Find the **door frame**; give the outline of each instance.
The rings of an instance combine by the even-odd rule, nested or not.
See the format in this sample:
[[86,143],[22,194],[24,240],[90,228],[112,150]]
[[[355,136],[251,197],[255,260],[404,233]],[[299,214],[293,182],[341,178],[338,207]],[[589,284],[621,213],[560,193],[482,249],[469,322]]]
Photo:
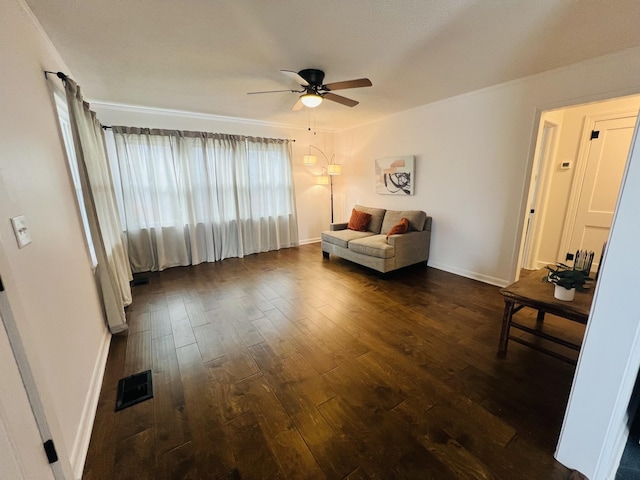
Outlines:
[[557,253],[557,260],[564,262],[564,256],[567,253],[574,228],[578,209],[578,205],[587,168],[587,160],[590,152],[591,142],[591,133],[595,128],[596,123],[600,121],[612,120],[630,117],[638,118],[638,109],[626,109],[601,115],[586,116],[585,119],[578,152],[576,164],[576,169],[571,183],[570,194],[563,228],[560,241],[559,249]]
[[[536,142],[534,162],[532,166],[530,183],[523,236],[524,238],[521,267],[528,269],[539,269],[538,260],[541,238],[540,230],[546,216],[547,211],[550,185],[549,177],[551,173],[553,162],[556,157],[559,134],[561,123],[550,118],[546,118],[542,112]],[[545,132],[549,132],[544,144],[544,151],[540,152],[541,144]],[[535,209],[535,213],[530,224],[528,221],[531,209]],[[537,169],[538,179],[534,174]]]
[[[14,308],[19,309],[19,302],[15,296],[9,297],[11,284],[9,271],[3,267],[2,278],[4,290],[0,292],[0,311],[1,323],[0,327],[5,329],[24,387],[40,436],[42,444],[48,440],[53,440],[57,451],[58,460],[50,465],[55,480],[64,480],[74,478],[73,472],[61,434],[54,435],[52,430],[60,434],[55,413],[42,384],[42,376],[35,371],[38,367],[30,362],[28,353],[20,330],[14,316]],[[0,240],[0,265],[6,265],[2,243]]]
[[[599,352],[595,351],[586,355],[581,351],[554,456],[560,463],[580,465],[585,463],[581,453],[576,454],[576,439],[583,439],[581,447],[596,448],[598,455],[596,473],[603,476],[614,475],[620,459],[629,430],[620,424],[624,422],[624,416],[629,403],[629,397],[638,376],[638,369],[624,367],[637,366],[640,356],[640,335],[637,330],[628,354],[623,352],[624,364],[620,363],[623,378],[614,386],[618,387],[613,411],[609,417],[605,432],[595,439],[584,435],[585,418],[589,416],[591,411],[587,408],[592,397],[574,392],[577,385],[581,386],[586,383],[579,378],[581,370],[586,369],[585,362],[598,362]],[[599,98],[574,99],[572,103],[543,106],[536,109],[527,166],[525,182],[530,181],[533,170],[540,120],[546,112],[570,108],[583,104],[605,102],[638,94],[634,92]],[[519,277],[524,245],[525,224],[528,210],[522,207],[527,205],[529,191],[523,191],[519,221],[521,221],[520,248],[515,250],[512,277],[516,281]],[[607,250],[605,256],[619,256],[620,249],[616,246]],[[604,275],[602,280],[595,285],[600,290],[608,284],[608,276]],[[614,223],[618,213],[618,208],[624,186],[623,180],[614,217]],[[592,328],[602,323],[600,314],[591,324]],[[628,175],[631,159],[631,153],[626,164],[624,178]],[[633,145],[637,143],[639,135],[635,133],[631,152],[635,152]],[[598,291],[595,292],[594,307],[598,306]],[[604,328],[608,335],[614,333],[616,329]],[[611,302],[602,308],[611,310]],[[585,336],[585,343],[590,337],[588,330]],[[625,227],[629,225],[628,217],[625,217]],[[636,132],[640,129],[640,122],[637,123]],[[637,160],[640,161],[640,154],[636,154]]]
[[41,445],[42,435],[35,418],[32,407],[27,394],[25,384],[11,345],[2,314],[3,308],[0,308],[0,353],[2,364],[0,368],[3,378],[3,384],[0,390],[0,441],[4,450],[1,456],[0,465],[5,475],[18,479],[40,478],[55,479],[54,474]]

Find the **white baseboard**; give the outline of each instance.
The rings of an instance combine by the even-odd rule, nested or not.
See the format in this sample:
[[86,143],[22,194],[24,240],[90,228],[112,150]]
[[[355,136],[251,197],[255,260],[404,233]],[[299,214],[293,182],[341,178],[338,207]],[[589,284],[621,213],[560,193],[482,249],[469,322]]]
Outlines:
[[476,280],[496,286],[503,287],[513,282],[507,280],[494,277],[463,269],[448,265],[442,264],[428,260],[428,266],[464,277]]
[[80,480],[82,477],[84,465],[88,451],[90,440],[103,380],[112,335],[105,328],[105,335],[99,352],[95,362],[91,380],[85,400],[80,423],[76,436],[75,441],[70,453],[70,462],[76,479]]
[[556,261],[538,261],[537,264],[537,269],[540,269],[545,267],[548,265],[555,265],[556,263]]
[[321,241],[321,239],[320,237],[316,237],[318,238],[307,239],[299,241],[299,245],[304,245],[308,244],[317,243]]
[[[459,268],[450,265],[442,264],[428,260],[428,266],[464,277],[476,280],[489,284],[501,287],[511,284],[512,282],[504,279],[498,278]],[[302,240],[298,243],[301,245],[316,243],[321,242],[320,238]]]

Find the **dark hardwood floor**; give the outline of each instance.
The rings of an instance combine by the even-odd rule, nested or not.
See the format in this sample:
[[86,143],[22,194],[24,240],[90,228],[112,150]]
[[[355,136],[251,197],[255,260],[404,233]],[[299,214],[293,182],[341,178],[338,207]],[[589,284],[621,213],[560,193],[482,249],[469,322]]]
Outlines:
[[[420,265],[381,278],[374,272],[335,257],[323,261],[318,243],[291,249],[149,274],[149,284],[133,287],[134,301],[128,310],[129,332],[113,337],[84,474],[84,479],[397,479],[568,479],[572,473],[553,458],[575,367],[511,341],[506,358],[496,356],[504,303],[498,288]],[[154,399],[114,412],[118,379],[152,368]],[[580,341],[584,327],[548,315],[544,327]],[[524,310],[517,314],[535,324],[535,313]]]

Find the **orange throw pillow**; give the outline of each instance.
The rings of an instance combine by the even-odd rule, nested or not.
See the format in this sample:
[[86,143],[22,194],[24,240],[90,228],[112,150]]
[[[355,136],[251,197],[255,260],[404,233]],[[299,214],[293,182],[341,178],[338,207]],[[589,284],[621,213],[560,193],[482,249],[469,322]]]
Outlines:
[[352,209],[352,213],[347,228],[352,230],[365,232],[367,228],[372,217],[372,215],[365,212],[359,211]]
[[387,235],[387,240],[390,235],[398,234],[402,234],[407,232],[409,228],[409,223],[408,219],[403,217],[397,224],[393,226]]

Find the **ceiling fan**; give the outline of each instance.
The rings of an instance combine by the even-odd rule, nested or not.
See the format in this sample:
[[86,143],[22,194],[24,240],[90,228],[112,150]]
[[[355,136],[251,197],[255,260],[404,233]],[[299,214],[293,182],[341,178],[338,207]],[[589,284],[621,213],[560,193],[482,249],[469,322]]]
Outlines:
[[325,72],[315,69],[305,69],[298,72],[286,70],[281,70],[281,72],[299,84],[302,90],[292,90],[294,89],[253,92],[248,92],[248,94],[255,94],[285,92],[300,93],[302,94],[291,110],[294,111],[298,110],[305,106],[312,108],[318,106],[325,99],[333,101],[349,107],[355,107],[359,102],[331,92],[335,90],[356,88],[372,86],[372,82],[368,78],[364,78],[323,84]]

